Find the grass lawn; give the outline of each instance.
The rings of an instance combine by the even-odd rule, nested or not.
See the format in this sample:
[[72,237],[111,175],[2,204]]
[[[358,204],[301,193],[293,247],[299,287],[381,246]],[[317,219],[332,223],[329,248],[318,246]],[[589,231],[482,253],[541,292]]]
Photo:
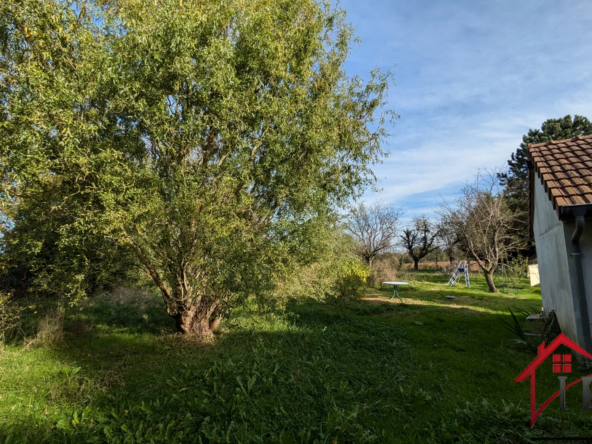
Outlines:
[[[536,309],[541,307],[540,291],[529,287],[526,281],[510,294],[487,294],[483,278],[474,275],[471,288],[445,286],[448,276],[433,272],[410,273],[410,287],[401,290],[402,301],[390,301],[390,289],[368,291],[367,300],[350,303],[320,302],[313,300],[288,302],[285,310],[261,312],[247,306],[234,311],[213,343],[195,344],[172,334],[172,322],[164,313],[158,296],[131,292],[96,298],[79,314],[66,319],[66,338],[59,346],[47,347],[7,344],[0,355],[0,443],[34,442],[182,443],[213,442],[351,443],[376,442],[528,442],[537,437],[591,436],[592,413],[581,413],[581,386],[568,391],[566,412],[559,412],[557,399],[547,408],[531,432],[529,428],[529,384],[512,382],[535,356],[532,351],[511,346],[512,334],[505,329],[501,319],[510,320],[508,308]],[[549,364],[536,373],[539,403],[560,388]],[[29,321],[43,315],[43,307],[28,308],[26,316]],[[587,373],[577,368],[567,382]],[[446,300],[445,295],[457,296],[455,301]]]

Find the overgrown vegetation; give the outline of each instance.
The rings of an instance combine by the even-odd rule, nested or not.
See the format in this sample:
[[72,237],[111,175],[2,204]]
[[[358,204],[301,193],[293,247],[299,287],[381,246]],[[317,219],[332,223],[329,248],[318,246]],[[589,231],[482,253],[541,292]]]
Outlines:
[[26,0],[0,4],[0,201],[3,259],[8,270],[22,270],[20,281],[41,296],[64,298],[76,304],[99,287],[93,283],[113,271],[125,272],[125,257],[152,279],[179,331],[202,340],[212,335],[212,325],[248,296],[269,294],[278,275],[285,275],[295,262],[306,262],[314,256],[319,234],[336,219],[336,212],[375,181],[371,166],[385,155],[380,145],[386,136],[384,124],[395,114],[383,109],[391,74],[373,70],[367,81],[346,75],[344,66],[353,36],[343,11],[327,2],[312,0],[276,0],[263,4],[256,0],[184,0],[139,0],[109,1]]
[[[558,335],[557,318],[549,312],[537,331],[523,320],[540,302],[540,292],[526,285],[526,259],[522,258],[524,181],[524,149],[513,156],[511,175],[494,174],[487,185],[481,176],[464,188],[454,207],[445,205],[439,222],[420,216],[401,234],[399,225],[403,210],[391,203],[357,203],[343,221],[338,215],[376,181],[371,167],[384,157],[385,126],[396,114],[384,110],[391,74],[375,70],[365,80],[347,75],[344,68],[354,34],[342,10],[323,0],[89,0],[22,0],[0,4],[0,443],[236,443],[524,442],[550,434],[589,434],[592,416],[578,412],[570,397],[568,413],[546,412],[532,431],[528,427],[528,387],[512,381],[529,362],[537,342]],[[482,274],[472,275],[470,288],[445,286],[450,274],[439,265],[440,255],[452,263],[459,258],[477,261]],[[579,117],[548,122],[530,138],[591,130],[589,121]],[[389,279],[410,281],[397,301],[381,284]],[[555,392],[557,382],[549,371],[536,381],[542,392]],[[492,294],[500,284],[500,268],[507,295]],[[424,258],[432,263],[419,272]]]
[[368,285],[371,287],[379,287],[383,281],[392,281],[396,280],[397,276],[401,275],[400,271],[399,271],[402,265],[402,255],[397,255],[389,253],[377,256],[373,261],[371,267],[370,275],[367,280]]
[[[162,311],[162,300],[153,292],[120,289],[94,299],[81,311],[69,311],[64,321],[64,342],[29,346],[13,339],[0,357],[0,442],[101,442],[110,443],[263,442],[302,443],[325,442],[464,442],[529,442],[530,437],[586,434],[592,424],[590,414],[580,412],[579,397],[568,392],[569,412],[561,413],[551,406],[531,431],[528,426],[528,384],[515,384],[512,379],[533,359],[530,352],[508,346],[513,338],[499,320],[500,315],[509,321],[508,304],[524,310],[540,303],[540,295],[522,280],[515,295],[490,295],[483,277],[473,277],[471,289],[445,287],[446,274],[410,271],[411,287],[400,291],[404,302],[389,303],[390,291],[368,290],[368,300],[315,299],[289,299],[282,310],[259,310],[249,304],[232,312],[214,342],[199,345],[174,334],[174,322]],[[35,306],[22,313],[26,321],[45,317],[52,308]],[[542,392],[556,391],[556,380],[542,376],[537,381]],[[33,334],[33,323],[24,322],[27,335]],[[444,298],[447,293],[458,297],[454,302]]]

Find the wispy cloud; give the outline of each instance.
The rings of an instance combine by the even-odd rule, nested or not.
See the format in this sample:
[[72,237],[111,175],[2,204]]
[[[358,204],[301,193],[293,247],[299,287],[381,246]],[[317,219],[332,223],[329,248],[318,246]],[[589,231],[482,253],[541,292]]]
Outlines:
[[388,104],[402,116],[393,131],[396,135],[389,143],[390,157],[374,169],[381,182],[382,194],[368,193],[367,198],[391,201],[407,207],[409,213],[426,213],[440,195],[454,196],[466,180],[475,174],[479,167],[501,167],[520,143],[522,135],[549,118],[578,114],[592,117],[592,12],[588,0],[561,2],[549,0],[478,2],[468,0],[445,2],[435,0],[407,1],[368,0],[364,2],[346,0],[341,2],[363,43],[355,49],[347,66],[349,73],[363,75],[376,66],[387,69],[393,66],[397,85],[390,93]]

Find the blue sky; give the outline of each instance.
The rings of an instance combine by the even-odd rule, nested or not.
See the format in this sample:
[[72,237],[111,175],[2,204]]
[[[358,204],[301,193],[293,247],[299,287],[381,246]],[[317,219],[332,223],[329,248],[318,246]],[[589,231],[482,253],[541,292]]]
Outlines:
[[425,0],[342,0],[341,5],[347,12],[347,19],[355,28],[361,44],[355,46],[346,66],[347,74],[364,76],[375,67],[393,70],[396,84],[389,92],[389,107],[400,115],[387,146],[390,156],[374,169],[382,192],[365,194],[368,201],[379,199],[405,207],[407,218],[420,213],[430,214],[441,199],[452,200],[462,185],[480,167],[503,167],[529,128],[538,128],[545,119],[577,114],[592,118],[592,3],[588,0],[439,1]]

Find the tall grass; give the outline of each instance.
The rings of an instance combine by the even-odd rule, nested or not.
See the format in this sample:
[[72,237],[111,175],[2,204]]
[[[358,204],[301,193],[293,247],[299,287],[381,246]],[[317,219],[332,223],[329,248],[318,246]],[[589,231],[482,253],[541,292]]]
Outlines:
[[[145,292],[117,293],[92,300],[82,313],[64,318],[65,339],[50,347],[9,345],[0,362],[0,443],[79,443],[86,442],[113,443],[355,443],[528,442],[531,437],[585,430],[592,422],[571,412],[564,415],[563,423],[552,416],[543,416],[533,432],[528,427],[528,409],[513,392],[521,388],[510,382],[531,355],[505,349],[511,356],[500,355],[498,343],[510,337],[496,317],[489,312],[469,310],[479,304],[495,310],[505,309],[507,301],[484,292],[485,284],[477,279],[473,288],[446,289],[435,273],[426,273],[424,283],[413,279],[403,302],[370,305],[366,301],[289,299],[281,310],[258,311],[253,304],[238,308],[223,323],[216,341],[200,345],[175,335],[158,296]],[[443,290],[459,296],[455,304],[467,303],[467,310],[443,307]],[[91,326],[81,335],[71,335],[73,325],[83,319]],[[537,295],[514,301],[523,308]],[[374,291],[387,301],[390,293]],[[487,384],[502,388],[489,390]]]

